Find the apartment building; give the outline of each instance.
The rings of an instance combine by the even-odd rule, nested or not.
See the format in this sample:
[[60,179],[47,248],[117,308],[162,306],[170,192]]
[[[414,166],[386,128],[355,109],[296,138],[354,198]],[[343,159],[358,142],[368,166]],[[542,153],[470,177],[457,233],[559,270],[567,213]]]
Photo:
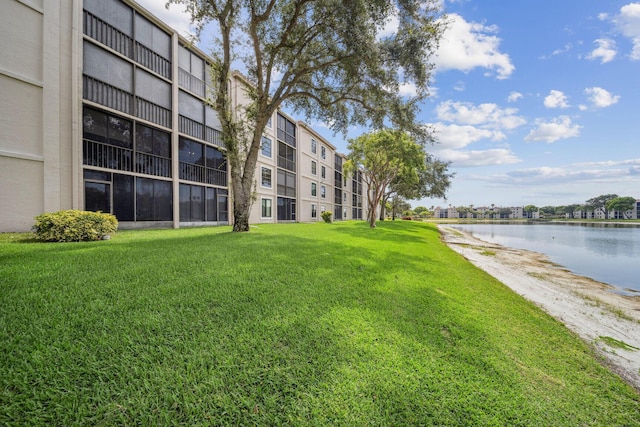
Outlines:
[[[130,0],[10,0],[3,2],[0,74],[0,231],[29,231],[37,214],[64,209],[98,210],[115,214],[122,228],[169,227],[230,224],[230,179],[216,111],[207,104],[209,57],[163,22]],[[337,154],[334,147],[306,125],[279,111],[266,129],[256,168],[256,199],[249,222],[256,223],[316,220],[323,210],[335,211],[336,201]],[[242,103],[247,82],[236,74],[230,81],[236,104]],[[312,141],[316,141],[317,153],[312,152]],[[312,197],[312,182],[317,187]]]

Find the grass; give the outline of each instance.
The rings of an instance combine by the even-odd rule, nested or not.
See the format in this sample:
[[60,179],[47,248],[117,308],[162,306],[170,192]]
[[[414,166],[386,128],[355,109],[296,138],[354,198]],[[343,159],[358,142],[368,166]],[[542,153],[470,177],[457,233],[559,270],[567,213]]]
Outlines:
[[122,231],[103,242],[54,244],[33,243],[26,235],[0,234],[0,425],[327,425],[640,426],[640,394],[597,362],[592,349],[562,325],[445,246],[433,224],[385,220],[373,231],[364,222],[262,225],[245,234],[232,234],[229,227],[171,230]]
[[608,336],[600,336],[598,339],[606,344],[610,347],[614,348],[618,348],[631,351],[635,351],[640,350],[640,349],[624,342]]

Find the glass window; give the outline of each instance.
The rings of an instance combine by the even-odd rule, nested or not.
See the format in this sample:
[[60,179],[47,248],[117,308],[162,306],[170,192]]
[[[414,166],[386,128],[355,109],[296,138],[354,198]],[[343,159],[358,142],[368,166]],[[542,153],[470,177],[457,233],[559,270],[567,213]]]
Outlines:
[[206,221],[217,221],[217,204],[216,189],[207,187],[206,190],[206,201],[205,205],[206,215]]
[[170,147],[170,135],[163,131],[140,124],[136,124],[136,150],[145,153],[167,158],[171,158]]
[[321,148],[321,157],[322,159],[326,159],[326,148],[327,147],[323,146]]
[[316,183],[311,183],[311,196],[317,196],[317,187]]
[[317,206],[316,204],[312,204],[311,207],[311,217],[313,218],[317,218]]
[[261,208],[261,217],[264,218],[271,218],[272,216],[272,199],[262,199]]
[[321,166],[321,176],[322,178],[326,178],[326,168],[325,166]]
[[106,143],[108,139],[107,114],[91,109],[85,108],[83,116],[83,136],[84,138]]
[[261,186],[267,188],[272,188],[272,170],[269,168],[265,167],[261,167]]
[[204,165],[204,154],[203,145],[191,140],[184,138],[180,138],[179,145],[179,160],[183,162],[200,165]]
[[261,149],[261,153],[263,156],[271,158],[272,156],[272,140],[269,138],[263,135],[262,140]]
[[321,191],[321,198],[326,198],[326,187],[323,185],[322,184],[320,189]]
[[311,142],[311,151],[313,154],[317,154],[317,144],[316,140],[312,139]]
[[278,114],[277,127],[277,135],[278,139],[285,142],[293,147],[296,147],[296,127],[294,123],[287,119],[282,115]]
[[206,146],[206,164],[207,168],[211,168],[223,171],[227,171],[227,163],[223,152],[215,148],[210,146]]
[[225,222],[229,220],[228,215],[228,190],[218,189],[218,221],[223,221]]
[[312,175],[316,175],[317,173],[317,165],[315,161],[312,161],[311,164],[311,171]]
[[296,221],[296,204],[295,199],[286,198],[278,197],[277,202],[277,220]]
[[292,197],[296,197],[296,189],[295,174],[287,172],[283,170],[277,170],[277,191],[278,195]]
[[141,221],[168,221],[172,220],[172,183],[168,181],[161,181],[144,178],[136,178],[136,220]]
[[107,183],[85,182],[85,209],[88,211],[111,213],[111,185]]
[[135,216],[134,177],[129,175],[117,174],[113,173],[113,213],[119,221],[135,221]]

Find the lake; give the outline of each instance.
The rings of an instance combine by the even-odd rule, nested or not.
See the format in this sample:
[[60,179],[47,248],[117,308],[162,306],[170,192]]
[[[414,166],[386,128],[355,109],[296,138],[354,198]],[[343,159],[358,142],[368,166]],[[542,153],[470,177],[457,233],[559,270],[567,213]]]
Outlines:
[[585,224],[528,223],[524,224],[484,223],[482,224],[450,224],[451,227],[466,231],[483,240],[509,247],[528,250],[546,254],[552,262],[562,265],[573,272],[615,286],[620,293],[631,294],[623,290],[640,291],[640,227],[615,224],[605,224],[599,223]]

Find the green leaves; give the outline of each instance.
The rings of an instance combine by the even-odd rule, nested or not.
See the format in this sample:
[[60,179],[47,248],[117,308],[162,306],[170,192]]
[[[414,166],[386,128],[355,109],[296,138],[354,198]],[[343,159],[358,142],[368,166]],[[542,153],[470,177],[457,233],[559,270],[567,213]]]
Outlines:
[[68,242],[91,241],[100,240],[117,230],[118,224],[116,217],[114,215],[100,212],[91,212],[75,210],[65,210],[57,212],[41,214],[35,218],[35,224],[32,229],[39,240],[54,242]]

